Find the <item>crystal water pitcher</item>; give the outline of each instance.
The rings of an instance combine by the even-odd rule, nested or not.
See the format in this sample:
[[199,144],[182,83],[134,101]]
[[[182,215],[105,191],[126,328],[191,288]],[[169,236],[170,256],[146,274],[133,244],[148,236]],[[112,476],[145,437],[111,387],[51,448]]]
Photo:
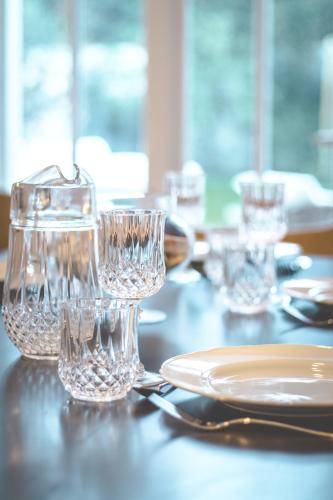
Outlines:
[[61,322],[60,304],[66,299],[78,297],[93,297],[99,294],[96,263],[97,251],[97,222],[94,184],[86,173],[76,166],[73,178],[68,180],[57,166],[51,166],[30,177],[13,185],[11,197],[11,219],[8,257],[2,308],[4,323],[9,337],[23,355],[33,358],[57,358],[59,353]]

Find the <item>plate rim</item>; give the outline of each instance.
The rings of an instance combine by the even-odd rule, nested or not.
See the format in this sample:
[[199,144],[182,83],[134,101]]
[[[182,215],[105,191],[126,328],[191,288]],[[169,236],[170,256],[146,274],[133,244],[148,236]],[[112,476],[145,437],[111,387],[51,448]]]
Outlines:
[[[316,286],[315,282],[324,284],[327,283],[332,285],[331,287],[325,290],[325,285],[323,288],[322,293],[328,290],[332,291],[333,296],[333,277],[321,277],[319,278],[304,278],[287,280],[283,282],[282,286],[283,292],[287,295],[292,298],[309,301],[317,304],[328,305],[332,305],[332,300],[329,301],[317,299],[317,295],[311,295],[311,290],[319,290],[321,286]],[[297,283],[306,282],[313,282],[313,286],[305,287],[301,291],[301,289],[296,290],[292,288],[293,286],[297,287]],[[302,288],[301,284],[299,288]]]
[[[333,399],[328,403],[294,402],[284,403],[273,401],[264,401],[248,400],[230,397],[217,392],[209,391],[210,387],[205,383],[204,374],[216,367],[223,366],[221,362],[203,370],[198,369],[196,374],[197,380],[196,384],[191,384],[174,376],[170,376],[166,371],[169,366],[181,360],[186,360],[202,356],[219,355],[222,351],[222,355],[226,356],[239,352],[255,353],[257,350],[261,351],[261,357],[265,351],[270,351],[271,359],[277,355],[286,354],[291,351],[293,355],[288,357],[295,359],[295,350],[301,350],[310,352],[323,353],[322,359],[326,359],[325,353],[328,353],[328,361],[333,362],[333,346],[309,344],[255,344],[250,345],[217,347],[198,351],[194,351],[172,357],[164,361],[160,369],[160,373],[165,380],[175,386],[188,391],[228,404],[237,406],[242,404],[248,407],[255,407],[265,409],[273,409],[285,411],[302,411],[323,412],[333,412]],[[298,359],[308,359],[308,357],[303,356]],[[234,360],[229,364],[235,364]],[[269,359],[268,354],[265,359]],[[309,359],[313,359],[310,355]]]

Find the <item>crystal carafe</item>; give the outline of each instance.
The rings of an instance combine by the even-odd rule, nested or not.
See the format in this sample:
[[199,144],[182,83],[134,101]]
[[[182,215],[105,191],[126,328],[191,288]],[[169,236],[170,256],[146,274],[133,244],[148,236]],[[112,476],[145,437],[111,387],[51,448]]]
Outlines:
[[66,178],[58,166],[49,166],[33,176],[13,185],[11,197],[11,218],[7,268],[5,279],[2,310],[4,322],[9,337],[25,357],[55,359],[59,356],[61,321],[61,303],[69,298],[84,297],[94,297],[99,295],[97,272],[97,222],[94,184],[87,174],[76,166],[71,179]]

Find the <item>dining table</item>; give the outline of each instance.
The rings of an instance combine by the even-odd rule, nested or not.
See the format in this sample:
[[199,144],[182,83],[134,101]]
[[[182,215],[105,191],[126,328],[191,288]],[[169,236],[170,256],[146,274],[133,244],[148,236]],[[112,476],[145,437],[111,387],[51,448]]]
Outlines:
[[[0,498],[5,500],[112,499],[136,500],[145,499],[202,500],[218,498],[228,500],[288,499],[297,500],[314,499],[333,500],[333,440],[303,435],[296,432],[253,426],[239,426],[221,431],[209,432],[192,428],[164,413],[143,396],[131,389],[126,398],[108,403],[93,404],[73,400],[65,390],[58,377],[56,362],[24,358],[9,340],[1,323],[0,348],[0,465],[1,471]],[[169,279],[159,293],[142,303],[142,308],[159,309],[167,314],[163,322],[139,325],[139,355],[147,370],[158,372],[163,362],[173,356],[206,349],[264,344],[306,344],[333,346],[333,329],[307,325],[286,314],[277,302],[266,311],[255,315],[242,315],[228,311],[217,292],[208,280],[203,277],[197,281],[185,284]],[[229,413],[221,402],[176,388],[173,396],[179,405],[203,416],[222,419]],[[312,256],[312,266],[292,277],[333,277],[333,257]]]

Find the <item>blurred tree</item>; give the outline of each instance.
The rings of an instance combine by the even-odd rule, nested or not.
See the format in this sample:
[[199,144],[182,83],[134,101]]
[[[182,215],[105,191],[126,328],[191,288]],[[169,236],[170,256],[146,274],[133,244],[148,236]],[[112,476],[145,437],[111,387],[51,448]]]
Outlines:
[[317,174],[317,148],[312,138],[319,128],[319,122],[322,52],[322,41],[328,35],[333,33],[333,4],[331,0],[277,0],[275,6],[274,69],[274,101],[273,124],[273,165],[275,169],[306,172]]

